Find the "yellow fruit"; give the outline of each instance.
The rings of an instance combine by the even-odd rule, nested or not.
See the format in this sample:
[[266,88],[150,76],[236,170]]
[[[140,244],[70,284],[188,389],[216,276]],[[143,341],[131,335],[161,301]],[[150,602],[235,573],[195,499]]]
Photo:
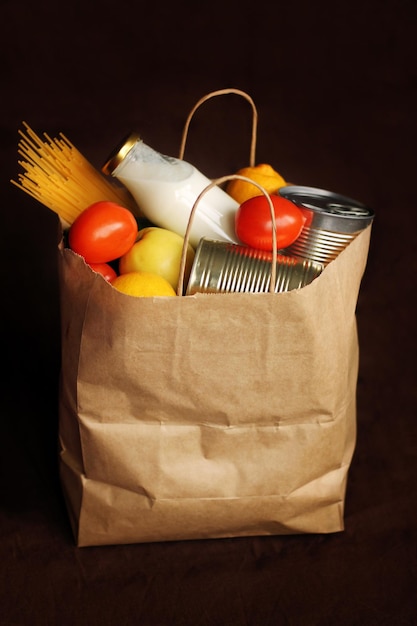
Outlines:
[[146,272],[130,272],[116,277],[110,284],[117,289],[126,294],[137,297],[172,296],[176,296],[177,294],[169,282],[161,276]]
[[[184,242],[184,238],[178,234],[169,230],[159,227],[147,227],[140,230],[135,243],[119,260],[119,273],[123,274],[136,271],[147,272],[163,276],[172,286],[176,291],[178,283],[180,266]],[[189,275],[194,257],[194,249],[188,244],[185,280],[187,280]]]
[[[276,192],[279,188],[287,184],[283,177],[268,164],[260,164],[255,166],[242,168],[236,174],[247,177],[261,185],[266,191],[271,194]],[[258,187],[247,182],[238,179],[234,179],[228,182],[226,189],[227,193],[235,199],[240,204],[248,199],[262,194]]]

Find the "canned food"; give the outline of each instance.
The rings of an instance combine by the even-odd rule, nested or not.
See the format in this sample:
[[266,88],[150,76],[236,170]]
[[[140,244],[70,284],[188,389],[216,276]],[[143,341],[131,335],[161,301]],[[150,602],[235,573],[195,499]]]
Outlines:
[[[186,295],[191,295],[197,292],[213,293],[230,292],[244,292],[257,293],[270,291],[272,261],[272,253],[258,250],[241,245],[202,238],[199,243],[196,250],[187,288]],[[323,270],[323,264],[308,260],[300,260],[279,254],[276,263],[276,272],[275,293],[282,292],[300,288],[312,282]]]
[[371,223],[374,217],[374,212],[369,208],[353,199],[325,190],[309,187],[288,185],[279,189],[277,193],[295,203],[303,212],[306,217],[306,222],[300,235],[294,243],[283,251],[283,253],[297,258],[309,259],[326,264],[335,259],[338,255],[352,240],[361,231]]

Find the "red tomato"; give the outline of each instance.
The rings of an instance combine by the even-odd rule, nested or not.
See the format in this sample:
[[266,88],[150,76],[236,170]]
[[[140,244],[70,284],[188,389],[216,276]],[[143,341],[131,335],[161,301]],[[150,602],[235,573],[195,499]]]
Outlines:
[[86,263],[105,263],[117,259],[126,253],[134,243],[138,232],[137,223],[132,213],[127,209],[113,202],[107,201],[99,201],[86,208],[74,221],[69,231],[68,239],[70,248],[85,258]]
[[[271,252],[273,247],[272,230],[272,220],[270,207],[266,197],[262,195],[248,199],[239,206],[235,216],[235,228],[237,237],[245,244],[254,248]],[[277,240],[277,249],[283,249],[292,244],[299,236],[305,222],[305,217],[303,213],[293,202],[278,195],[271,195],[275,215]]]
[[102,275],[107,281],[111,282],[117,275],[116,271],[107,263],[90,263],[89,266],[96,272]]

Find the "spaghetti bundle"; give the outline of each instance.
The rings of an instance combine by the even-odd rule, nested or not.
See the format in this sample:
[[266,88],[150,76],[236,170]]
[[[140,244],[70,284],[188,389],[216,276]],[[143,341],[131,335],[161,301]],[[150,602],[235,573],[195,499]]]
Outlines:
[[18,145],[18,153],[26,160],[18,162],[25,172],[18,175],[18,181],[10,181],[15,185],[56,213],[60,218],[64,226],[70,226],[78,215],[92,203],[104,200],[115,202],[137,214],[138,210],[136,205],[126,190],[108,181],[77,149],[62,133],[56,138],[52,139],[45,133],[45,142],[40,137],[23,121],[26,133],[19,131],[21,138]]

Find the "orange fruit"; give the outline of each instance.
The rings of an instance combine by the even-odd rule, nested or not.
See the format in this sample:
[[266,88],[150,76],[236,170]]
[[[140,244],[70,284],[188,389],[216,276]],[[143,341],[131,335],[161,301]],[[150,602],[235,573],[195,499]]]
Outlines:
[[131,296],[140,297],[171,296],[177,296],[176,292],[169,282],[161,276],[153,273],[136,271],[123,274],[118,276],[110,284],[119,291]]
[[[273,169],[271,165],[262,163],[252,167],[248,166],[237,171],[236,174],[246,177],[261,185],[267,193],[271,194],[276,192],[279,188],[287,184],[283,177]],[[240,204],[248,199],[262,194],[258,187],[247,182],[238,179],[234,179],[228,182],[226,189],[227,193],[235,199]]]

